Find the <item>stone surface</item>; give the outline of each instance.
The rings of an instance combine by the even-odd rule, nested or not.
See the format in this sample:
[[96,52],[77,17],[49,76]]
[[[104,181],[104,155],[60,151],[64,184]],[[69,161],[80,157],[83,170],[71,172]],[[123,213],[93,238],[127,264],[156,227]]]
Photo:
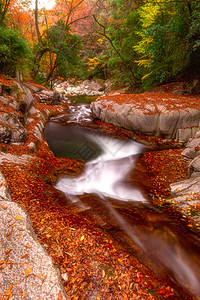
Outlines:
[[200,111],[199,107],[200,103],[200,98],[196,97],[179,96],[170,94],[162,93],[158,94],[152,93],[144,93],[142,94],[116,95],[100,97],[95,101],[91,103],[91,109],[94,117],[117,126],[120,126],[140,134],[151,136],[156,136],[168,139],[173,139],[182,142],[186,142],[200,130]]
[[13,81],[11,85],[2,85],[0,101],[1,114],[0,115],[0,142],[9,143],[23,143],[27,138],[27,132],[24,126],[27,116],[28,112],[32,105],[34,100],[32,95],[29,89],[22,83],[17,82]]
[[20,143],[24,142],[27,138],[27,132],[25,128],[22,124],[21,119],[22,121],[22,117],[18,114],[13,113],[9,113],[5,112],[0,114],[0,142],[10,143],[8,142],[15,143]]
[[170,185],[171,193],[172,197],[169,201],[182,214],[190,219],[192,219],[194,224],[198,227],[200,227],[200,132],[197,132],[195,137],[189,140],[187,147],[183,150],[182,155],[186,157],[190,161],[189,166],[189,178],[183,181],[174,183]]
[[0,172],[0,256],[1,260],[0,273],[0,296],[6,299],[45,299],[68,299],[61,282],[59,271],[53,264],[51,259],[45,250],[38,241],[36,236],[32,228],[31,222],[28,216],[22,208],[17,204],[11,201],[6,182],[2,174]]
[[54,89],[58,92],[68,97],[75,96],[96,96],[103,95],[104,93],[104,86],[99,84],[99,80],[95,81],[86,80],[78,84],[72,84],[67,81],[62,82],[54,85]]
[[19,102],[19,109],[18,109],[21,113],[26,114],[27,114],[29,110],[33,104],[34,99],[31,92],[23,83],[15,82],[16,85],[19,89],[21,96],[21,98]]
[[[68,299],[61,282],[59,270],[54,265],[50,257],[43,246],[38,241],[32,227],[30,219],[21,206],[13,202],[10,196],[7,184],[1,172],[0,174],[0,298],[5,299],[50,299]],[[28,88],[21,83],[15,83],[15,88],[8,87],[10,95],[6,94],[8,89],[1,90],[2,95],[0,101],[2,111],[0,115],[0,142],[24,142],[27,136],[27,132],[24,126],[25,122],[30,125],[29,134],[34,136],[34,142],[29,143],[30,152],[37,151],[37,145],[43,137],[43,130],[45,122],[49,117],[51,112],[48,107],[41,112],[32,107],[33,101],[32,95]],[[35,156],[27,155],[23,155],[19,156],[8,153],[0,152],[0,164],[10,164],[14,163],[21,164],[26,164],[33,160]],[[21,96],[18,96],[19,91]]]

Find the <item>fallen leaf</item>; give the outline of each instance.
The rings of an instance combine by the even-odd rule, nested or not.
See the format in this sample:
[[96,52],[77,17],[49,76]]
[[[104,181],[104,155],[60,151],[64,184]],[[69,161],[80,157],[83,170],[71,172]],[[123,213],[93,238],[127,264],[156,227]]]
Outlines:
[[46,274],[42,281],[42,285],[43,284],[47,277],[47,276]]
[[33,268],[34,267],[31,267],[25,270],[26,277],[27,275],[27,278],[30,274]]
[[58,300],[62,300],[63,298],[63,297],[60,291],[59,290],[58,296]]
[[20,257],[23,258],[24,258],[28,259],[29,257],[29,255],[27,254],[24,255]]
[[8,248],[10,249],[6,250],[5,254],[8,255],[12,250],[12,248]]

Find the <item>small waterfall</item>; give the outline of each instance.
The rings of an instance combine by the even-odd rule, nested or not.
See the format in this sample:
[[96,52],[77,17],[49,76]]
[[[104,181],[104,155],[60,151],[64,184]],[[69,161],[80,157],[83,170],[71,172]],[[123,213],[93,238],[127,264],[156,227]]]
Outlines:
[[139,189],[135,188],[130,184],[125,183],[125,179],[131,171],[138,156],[143,151],[143,146],[133,141],[123,141],[107,137],[103,137],[99,135],[90,135],[89,138],[99,145],[103,153],[96,158],[86,163],[83,174],[76,178],[64,177],[59,179],[55,187],[67,195],[80,195],[86,193],[94,193],[101,196],[102,195],[125,201],[140,201],[145,202],[147,201]]

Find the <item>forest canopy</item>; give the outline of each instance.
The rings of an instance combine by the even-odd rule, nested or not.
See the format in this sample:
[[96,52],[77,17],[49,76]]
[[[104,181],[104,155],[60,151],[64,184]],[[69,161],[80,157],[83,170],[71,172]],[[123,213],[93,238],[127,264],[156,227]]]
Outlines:
[[25,76],[32,78],[39,82],[46,83],[58,78],[65,79],[72,78],[79,79],[98,77],[104,79],[110,79],[118,85],[127,86],[132,86],[139,89],[147,89],[173,80],[186,74],[190,76],[200,75],[200,1],[186,0],[92,0],[57,0],[52,9],[47,9],[39,5],[38,0],[34,0],[34,9],[29,0],[0,0],[0,70],[4,73],[13,77],[17,69]]

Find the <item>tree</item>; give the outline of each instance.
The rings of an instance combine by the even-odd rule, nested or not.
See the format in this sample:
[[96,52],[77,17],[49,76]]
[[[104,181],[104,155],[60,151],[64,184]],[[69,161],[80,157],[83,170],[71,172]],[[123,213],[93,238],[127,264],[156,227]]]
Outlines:
[[8,11],[8,10],[11,0],[0,0],[0,27],[3,26],[3,25],[5,21],[6,15]]
[[31,52],[26,42],[26,41],[19,37],[18,33],[15,30],[3,27],[1,27],[0,34],[0,69],[2,72],[7,74],[11,76],[15,76],[16,70],[24,71],[26,63],[28,63],[28,59],[31,54]]
[[[185,70],[190,68],[195,50],[198,58],[199,56],[199,48],[198,43],[199,26],[197,23],[199,20],[199,3],[194,1],[192,3],[189,1],[170,1],[158,0],[156,1],[146,2],[139,10],[139,14],[142,25],[138,33],[141,39],[138,44],[134,47],[135,49],[141,57],[138,61],[139,66],[144,67],[143,83],[146,88],[163,83],[167,82]],[[196,64],[197,69],[199,65],[199,58]]]
[[[44,33],[45,38],[48,44],[49,50],[49,56],[50,60],[48,76],[47,77],[47,81],[51,80],[54,72],[56,71],[56,76],[60,76],[66,78],[73,75],[73,73],[76,69],[76,67],[79,61],[78,56],[80,45],[80,40],[75,34],[71,34],[65,27],[65,23],[59,20],[56,24],[47,29]],[[64,36],[62,35],[64,30]]]
[[104,42],[107,41],[106,48],[107,46],[107,58],[106,63],[110,71],[115,78],[117,82],[121,81],[122,84],[126,84],[134,86],[139,89],[140,85],[140,77],[138,65],[135,61],[138,57],[138,53],[134,50],[134,46],[138,43],[139,38],[136,34],[140,24],[139,23],[138,15],[137,13],[138,1],[133,1],[127,0],[123,1],[119,0],[109,0],[105,2],[105,10],[101,12],[98,17],[94,16],[97,24],[97,33],[102,36]]
[[[69,1],[65,0],[59,1],[54,13],[56,17],[54,19],[55,23],[49,26],[48,17],[45,10],[43,12],[43,16],[40,17],[43,21],[45,20],[46,27],[41,34],[41,27],[39,26],[39,13],[37,0],[35,0],[35,22],[38,41],[38,44],[36,48],[34,62],[33,77],[35,78],[39,71],[41,66],[40,62],[44,61],[49,62],[49,67],[48,74],[46,78],[47,81],[51,80],[54,72],[56,69],[58,74],[62,74],[66,76],[67,72],[64,72],[65,67],[69,72],[69,65],[72,71],[72,62],[77,64],[77,51],[80,46],[80,41],[75,34],[70,33],[72,26],[79,21],[87,18],[87,14],[77,15],[77,11],[82,9],[84,4],[84,0],[71,0]],[[59,41],[55,42],[59,36]],[[74,56],[72,55],[72,51],[74,51]],[[62,62],[60,61],[62,56]]]

